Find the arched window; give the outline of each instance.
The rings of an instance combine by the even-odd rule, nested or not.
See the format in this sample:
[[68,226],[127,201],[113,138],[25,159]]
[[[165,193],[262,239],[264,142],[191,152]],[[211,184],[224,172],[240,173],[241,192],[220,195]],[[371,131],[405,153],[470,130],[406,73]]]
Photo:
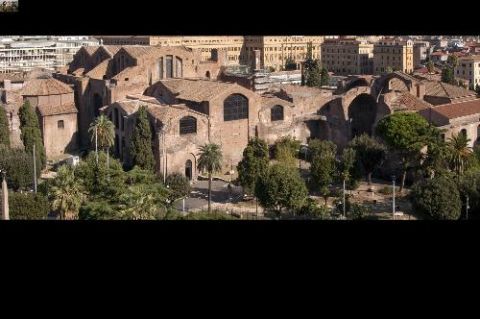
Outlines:
[[196,133],[197,131],[197,121],[195,117],[189,116],[187,116],[180,119],[180,135]]
[[243,119],[248,119],[248,100],[245,96],[238,94],[231,94],[224,102],[224,121],[229,121]]
[[279,105],[275,105],[271,110],[271,121],[280,121],[284,120],[284,110],[283,106]]
[[211,78],[210,73],[210,71],[206,71],[205,77],[209,79]]
[[57,128],[60,129],[64,129],[64,120],[59,120],[57,123]]
[[193,170],[193,165],[191,160],[187,160],[185,164],[185,175],[187,179],[191,181],[192,180]]

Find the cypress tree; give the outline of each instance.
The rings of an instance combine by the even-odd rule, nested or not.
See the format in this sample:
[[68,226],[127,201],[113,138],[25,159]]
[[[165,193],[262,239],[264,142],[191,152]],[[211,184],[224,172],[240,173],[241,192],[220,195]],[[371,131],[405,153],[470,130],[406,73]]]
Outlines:
[[329,76],[328,71],[325,67],[321,69],[321,84],[322,86],[326,86],[329,85]]
[[[46,158],[45,149],[43,143],[37,115],[34,110],[27,99],[19,111],[21,135],[25,150],[28,154],[32,154],[33,150],[33,144],[36,148],[36,152],[37,168],[44,168],[46,164]],[[40,173],[40,169],[38,169],[37,173]]]
[[0,144],[2,144],[8,147],[10,147],[9,128],[6,111],[2,104],[0,102]]
[[152,148],[152,134],[148,118],[146,106],[141,106],[139,109],[134,130],[133,131],[130,150],[131,157],[135,165],[147,170],[153,170],[154,166],[154,158]]

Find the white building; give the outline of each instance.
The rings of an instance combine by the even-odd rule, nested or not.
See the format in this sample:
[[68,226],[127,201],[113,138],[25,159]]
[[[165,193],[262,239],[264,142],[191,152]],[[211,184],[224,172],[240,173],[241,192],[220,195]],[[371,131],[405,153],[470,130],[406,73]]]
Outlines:
[[35,68],[43,68],[53,70],[59,67],[65,66],[72,61],[75,53],[83,46],[98,45],[98,40],[84,36],[64,36],[58,37],[48,36],[13,36],[11,37],[4,37],[0,38],[0,73],[7,73],[23,71],[27,72]]
[[476,55],[471,56],[463,57],[458,59],[458,63],[455,69],[455,77],[465,79],[469,81],[469,87],[475,89],[480,83],[480,56]]

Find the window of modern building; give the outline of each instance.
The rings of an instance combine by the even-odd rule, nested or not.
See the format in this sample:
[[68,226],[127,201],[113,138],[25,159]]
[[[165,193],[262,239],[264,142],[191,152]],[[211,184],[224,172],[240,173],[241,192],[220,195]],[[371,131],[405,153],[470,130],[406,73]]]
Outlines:
[[181,118],[179,122],[180,130],[180,135],[191,134],[196,133],[197,131],[197,121],[195,117],[190,116],[186,116],[182,118]]
[[57,128],[60,129],[64,129],[64,120],[59,120],[57,123]]
[[225,99],[224,104],[224,121],[229,121],[243,119],[248,119],[248,100],[245,96],[238,94],[233,94]]
[[280,121],[284,120],[284,111],[283,106],[279,105],[275,105],[271,110],[271,121]]

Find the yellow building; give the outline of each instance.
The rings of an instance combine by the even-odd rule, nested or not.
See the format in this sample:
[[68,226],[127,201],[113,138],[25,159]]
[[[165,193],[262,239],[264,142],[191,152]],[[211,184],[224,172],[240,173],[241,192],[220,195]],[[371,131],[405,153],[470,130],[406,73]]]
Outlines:
[[210,59],[212,49],[226,49],[227,53],[227,60],[229,65],[252,65],[254,60],[254,50],[260,50],[260,67],[265,69],[280,70],[284,67],[287,59],[291,56],[296,63],[298,68],[306,56],[308,43],[312,42],[312,55],[314,59],[320,59],[320,46],[323,41],[324,36],[137,36],[97,36],[106,45],[121,45],[136,44],[160,46],[183,46],[194,49],[199,49],[202,53],[202,58],[206,60]]
[[322,64],[328,71],[333,72],[337,75],[347,75],[372,74],[373,70],[373,44],[369,43],[366,41],[360,41],[353,39],[340,39],[336,40],[326,40],[321,46],[321,58]]
[[413,72],[413,41],[409,40],[403,41],[392,39],[385,39],[378,42],[374,45],[374,74],[383,74],[390,68],[395,71],[396,70],[408,73]]

